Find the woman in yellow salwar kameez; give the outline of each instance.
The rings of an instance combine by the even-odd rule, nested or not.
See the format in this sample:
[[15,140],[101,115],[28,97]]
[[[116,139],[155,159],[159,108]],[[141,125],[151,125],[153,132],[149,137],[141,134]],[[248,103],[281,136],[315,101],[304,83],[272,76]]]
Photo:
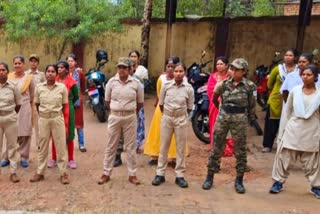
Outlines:
[[[149,161],[149,165],[157,165],[157,162],[160,151],[160,125],[162,114],[159,107],[158,103],[158,99],[160,94],[161,88],[164,84],[168,82],[173,81],[173,72],[175,65],[180,60],[176,57],[172,57],[167,60],[166,69],[166,71],[162,74],[160,76],[157,81],[157,100],[155,105],[156,107],[151,122],[150,127],[144,148],[144,154],[145,154],[151,157],[151,160]],[[175,137],[173,136],[169,150],[168,157],[170,159],[175,159],[176,157],[176,144]],[[186,155],[188,155],[189,154],[187,145],[186,147]]]

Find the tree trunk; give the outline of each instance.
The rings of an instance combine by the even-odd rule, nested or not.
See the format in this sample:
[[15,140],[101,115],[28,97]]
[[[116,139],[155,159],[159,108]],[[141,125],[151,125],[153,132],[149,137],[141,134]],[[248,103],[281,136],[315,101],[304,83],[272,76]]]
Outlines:
[[152,0],[146,0],[145,3],[144,12],[144,16],[142,21],[143,23],[141,37],[141,45],[142,51],[141,64],[145,66],[146,67],[148,67],[149,46],[150,30],[150,24],[152,13]]

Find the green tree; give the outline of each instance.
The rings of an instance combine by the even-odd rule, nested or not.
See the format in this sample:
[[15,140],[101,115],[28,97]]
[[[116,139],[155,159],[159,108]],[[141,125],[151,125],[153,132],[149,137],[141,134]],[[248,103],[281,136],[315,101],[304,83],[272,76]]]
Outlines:
[[94,0],[86,1],[88,0],[13,0],[11,1],[4,1],[0,4],[3,10],[0,15],[5,18],[5,30],[9,36],[10,35],[9,39],[16,41],[32,37],[33,38],[61,38],[64,40],[60,54],[61,55],[65,46],[68,42],[77,43],[86,40],[95,34],[107,31],[119,31],[121,25],[119,20],[124,17],[124,14],[120,12],[122,8],[108,1]]
[[275,15],[276,11],[271,2],[269,1],[271,0],[255,0],[254,3],[254,9],[252,13],[253,16],[271,16]]

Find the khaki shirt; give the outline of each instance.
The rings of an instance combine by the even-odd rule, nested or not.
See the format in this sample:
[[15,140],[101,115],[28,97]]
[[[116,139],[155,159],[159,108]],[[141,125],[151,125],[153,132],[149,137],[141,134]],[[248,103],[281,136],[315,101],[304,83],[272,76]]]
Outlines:
[[19,105],[21,105],[21,94],[19,89],[16,84],[13,81],[7,80],[5,83],[0,85],[0,111],[14,111],[16,106]]
[[140,82],[132,77],[133,76],[128,76],[128,80],[124,83],[120,80],[118,75],[117,75],[112,78],[111,78],[107,84],[105,94],[105,100],[106,102],[110,102],[110,109],[114,111],[129,111],[136,110],[137,108],[137,103],[143,103],[144,101],[144,94],[143,89]]
[[164,85],[161,90],[159,100],[159,105],[163,105],[165,109],[172,112],[175,111],[181,111],[192,110],[192,109],[194,102],[194,91],[191,85],[185,81],[184,81],[178,86],[174,80],[173,82],[169,82]]
[[28,74],[29,74],[33,75],[33,79],[35,86],[38,84],[46,81],[45,75],[44,73],[37,70],[34,74],[31,70],[32,69],[30,69],[25,72]]
[[56,82],[55,81],[54,87],[50,89],[47,84],[47,82],[43,82],[43,83],[38,84],[35,91],[35,103],[40,105],[39,106],[39,112],[44,113],[60,112],[62,110],[63,104],[67,104],[68,102],[68,94],[67,89],[64,84]]

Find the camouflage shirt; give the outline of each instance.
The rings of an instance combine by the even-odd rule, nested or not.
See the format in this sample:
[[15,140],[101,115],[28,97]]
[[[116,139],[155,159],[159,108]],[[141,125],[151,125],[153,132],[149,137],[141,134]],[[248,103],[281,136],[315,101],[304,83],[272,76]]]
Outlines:
[[215,94],[221,97],[221,104],[219,105],[226,106],[224,105],[242,107],[247,108],[248,118],[249,116],[249,121],[251,121],[255,120],[255,115],[256,95],[257,93],[255,84],[251,81],[243,77],[239,84],[235,86],[233,83],[233,78],[229,78],[225,80],[218,83],[217,84],[214,90]]

